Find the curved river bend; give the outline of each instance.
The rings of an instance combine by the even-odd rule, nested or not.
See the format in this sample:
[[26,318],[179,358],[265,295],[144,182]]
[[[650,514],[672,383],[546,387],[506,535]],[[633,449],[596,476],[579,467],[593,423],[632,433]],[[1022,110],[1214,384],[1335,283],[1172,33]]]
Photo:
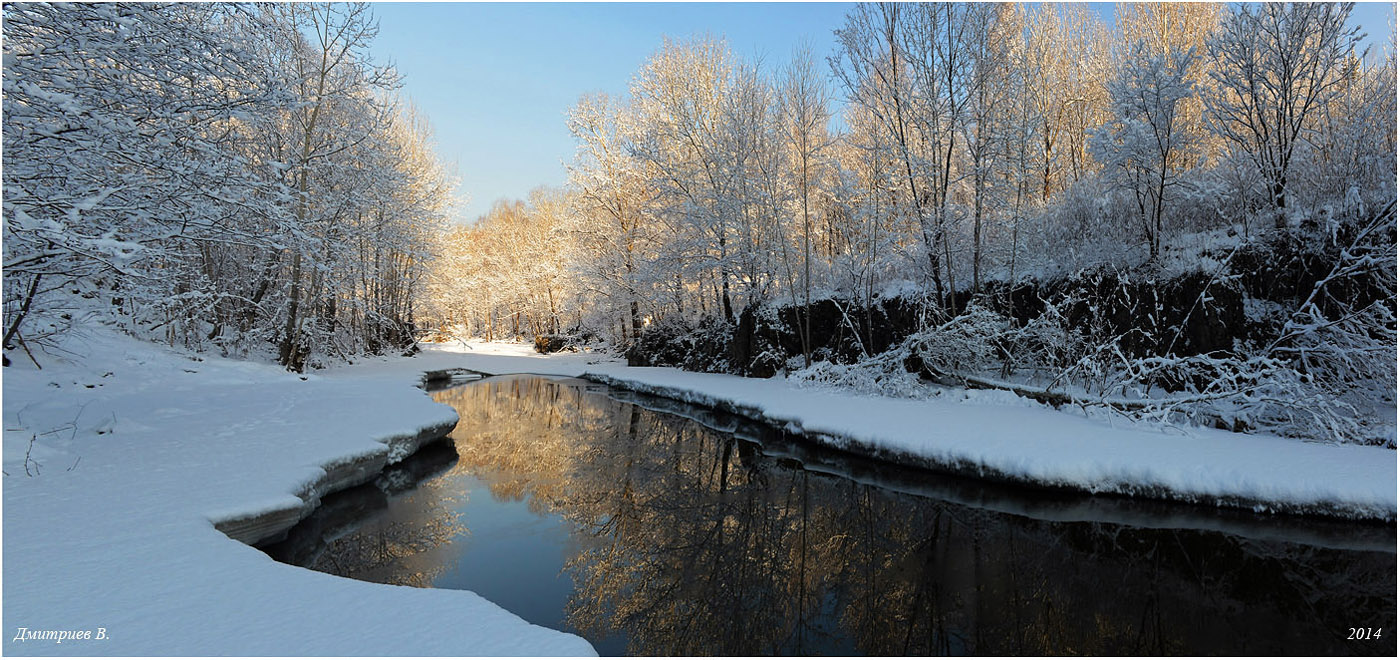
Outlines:
[[[581,634],[603,655],[901,655],[956,654],[1002,655],[1275,655],[1396,654],[1396,556],[1394,527],[1259,516],[1176,505],[1015,489],[877,463],[792,442],[778,432],[710,411],[606,389],[583,381],[517,376],[493,378],[440,390],[433,395],[461,412],[452,442],[431,446],[372,484],[326,498],[320,509],[267,551],[276,559],[347,577],[385,583],[472,590],[534,623]],[[1352,639],[1357,629],[1381,629],[1380,639]]]

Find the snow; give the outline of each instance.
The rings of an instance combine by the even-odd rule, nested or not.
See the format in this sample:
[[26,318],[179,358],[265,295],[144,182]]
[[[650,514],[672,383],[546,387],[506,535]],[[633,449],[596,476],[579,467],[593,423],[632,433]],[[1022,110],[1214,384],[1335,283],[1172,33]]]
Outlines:
[[[472,593],[369,584],[284,565],[216,530],[213,523],[284,510],[296,515],[309,504],[296,496],[328,475],[325,467],[389,453],[386,440],[414,435],[423,428],[455,422],[455,411],[433,402],[416,386],[422,369],[412,360],[340,369],[302,378],[270,365],[182,355],[157,346],[94,331],[87,340],[71,339],[64,347],[83,357],[81,367],[41,355],[42,371],[22,362],[4,370],[4,653],[8,655],[594,655],[591,645],[578,637],[534,626]],[[35,639],[45,631],[88,631],[92,639]],[[23,627],[32,638],[16,639]]]
[[[414,387],[428,371],[462,368],[483,372],[581,376],[763,419],[824,443],[907,462],[931,464],[989,477],[1092,492],[1133,494],[1268,510],[1394,521],[1396,509],[1396,453],[1375,447],[1335,446],[1201,429],[1173,430],[1073,415],[993,393],[925,400],[896,399],[836,390],[813,390],[779,378],[763,380],[662,368],[631,368],[595,353],[536,354],[526,345],[476,342],[430,345],[416,358],[379,358],[299,377],[272,365],[189,355],[99,331],[67,339],[68,362],[49,357],[41,371],[21,362],[4,370],[4,653],[15,655],[592,655],[593,649],[579,637],[533,626],[473,593],[361,583],[282,564],[221,532],[255,535],[265,530],[237,525],[259,516],[294,520],[314,506],[321,489],[359,463],[404,453],[403,439],[455,420],[455,413]],[[15,639],[20,628],[34,631],[105,631],[106,640]]]
[[1397,453],[1380,447],[1326,445],[1267,435],[1249,435],[1199,427],[1186,429],[1080,416],[991,391],[921,401],[811,388],[781,379],[752,379],[726,375],[689,373],[670,368],[627,367],[586,354],[536,355],[527,346],[495,343],[456,344],[429,349],[430,359],[448,361],[446,353],[461,354],[455,365],[493,374],[522,372],[586,377],[620,387],[737,412],[804,434],[811,440],[880,457],[1006,481],[1089,492],[1143,496],[1252,509],[1263,512],[1300,513],[1392,521],[1396,519]]

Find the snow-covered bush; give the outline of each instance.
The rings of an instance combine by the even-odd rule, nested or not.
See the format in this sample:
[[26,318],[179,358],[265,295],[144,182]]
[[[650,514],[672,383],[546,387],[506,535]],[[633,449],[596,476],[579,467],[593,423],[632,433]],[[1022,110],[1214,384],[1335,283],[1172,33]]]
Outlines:
[[788,375],[789,379],[805,386],[828,387],[859,392],[867,394],[908,398],[921,398],[927,394],[928,388],[922,384],[918,375],[908,370],[906,363],[909,353],[907,347],[901,346],[852,364],[838,364],[826,361],[815,362],[809,367],[793,371]]
[[925,368],[938,375],[953,375],[978,373],[996,367],[1001,351],[999,341],[1010,326],[1010,319],[978,303],[974,302],[960,315],[940,325],[911,335],[904,343],[920,360]]
[[[1365,403],[1384,400],[1386,394],[1372,390],[1357,398],[1355,391],[1339,391],[1334,383],[1302,373],[1288,360],[1258,355],[1201,355],[1184,357],[1157,357],[1123,360],[1116,376],[1118,397],[1084,402],[1088,405],[1109,405],[1137,416],[1166,422],[1205,424],[1233,430],[1263,432],[1342,443],[1385,444],[1394,447],[1394,426],[1372,416],[1377,412]],[[1153,386],[1165,383],[1174,384],[1170,392]]]
[[[1288,288],[1266,287],[1249,279],[1251,288],[1279,299],[1252,301],[1253,320],[1268,336],[1251,338],[1239,327],[1234,348],[1179,356],[1168,347],[1154,354],[1131,356],[1116,341],[1107,345],[1111,353],[1106,361],[1104,351],[1085,356],[1082,367],[1101,371],[1105,387],[1097,401],[1086,401],[1087,405],[1109,405],[1140,415],[1169,421],[1206,423],[1242,431],[1254,430],[1342,443],[1394,444],[1393,408],[1396,388],[1396,287],[1395,202],[1367,216],[1354,211],[1335,226],[1293,230],[1267,244],[1298,259],[1289,270],[1266,277],[1309,278]],[[1309,243],[1311,252],[1299,250],[1297,242]]]
[[1074,307],[1083,307],[1094,310],[1078,291],[1070,291],[1043,302],[1042,312],[1024,324],[1008,328],[999,341],[1004,348],[1001,374],[1003,378],[1022,374],[1031,382],[1042,382],[1051,388],[1064,383],[1075,382],[1086,389],[1102,382],[1104,373],[1098,347],[1104,343],[1102,322],[1076,324],[1070,319]]
[[[198,293],[200,250],[208,251],[218,237],[223,251],[270,243],[260,230],[230,231],[229,219],[249,214],[245,204],[271,192],[266,169],[236,154],[256,109],[284,100],[264,61],[238,40],[251,23],[247,13],[227,5],[73,4],[28,3],[4,7],[4,172],[5,348],[46,333],[63,307],[85,303],[72,295],[76,288],[94,310],[180,311],[209,304],[208,297],[197,303],[187,294]],[[169,316],[163,328],[169,333],[180,322]]]

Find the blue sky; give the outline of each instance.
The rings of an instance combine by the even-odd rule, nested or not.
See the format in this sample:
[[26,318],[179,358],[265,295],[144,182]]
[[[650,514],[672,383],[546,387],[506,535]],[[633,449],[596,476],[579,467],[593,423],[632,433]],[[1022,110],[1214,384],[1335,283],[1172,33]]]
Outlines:
[[[667,36],[681,38],[704,33],[725,37],[737,55],[762,57],[770,66],[784,62],[804,39],[819,58],[834,51],[833,30],[841,26],[851,3],[508,3],[392,2],[373,5],[381,27],[374,49],[376,60],[394,63],[404,77],[404,91],[433,122],[440,157],[456,166],[462,183],[458,194],[468,199],[459,211],[459,221],[483,215],[497,197],[523,198],[537,185],[563,185],[567,176],[563,163],[573,159],[574,143],[565,125],[565,115],[582,94],[599,91],[618,96],[625,94],[632,76]],[[1387,43],[1394,3],[1359,3],[1352,17],[1375,40]],[[1095,8],[1111,22],[1112,3],[1098,3]]]

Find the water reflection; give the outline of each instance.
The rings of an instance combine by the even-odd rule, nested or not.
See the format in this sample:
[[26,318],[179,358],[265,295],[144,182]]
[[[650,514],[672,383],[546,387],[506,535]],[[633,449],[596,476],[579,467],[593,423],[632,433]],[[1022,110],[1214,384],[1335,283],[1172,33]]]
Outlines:
[[454,445],[445,441],[427,446],[407,460],[388,468],[375,482],[326,497],[314,514],[289,531],[285,539],[262,548],[275,559],[319,571],[372,582],[427,587],[458,561],[451,544],[468,533],[454,507],[462,498],[449,479],[431,477],[450,473],[458,458]]
[[[456,465],[401,495],[382,497],[355,532],[311,535],[328,539],[291,561],[336,574],[391,583],[472,589],[536,623],[578,631],[604,654],[686,655],[851,654],[894,655],[957,654],[1395,654],[1392,629],[1379,641],[1346,641],[1348,627],[1386,627],[1396,619],[1395,528],[1226,514],[1195,529],[1171,528],[1171,521],[1212,518],[1212,511],[992,488],[966,480],[901,470],[792,445],[764,430],[712,412],[690,410],[687,419],[609,397],[596,386],[530,377],[484,380],[434,394],[460,411]],[[1016,515],[1044,509],[1053,516]]]

